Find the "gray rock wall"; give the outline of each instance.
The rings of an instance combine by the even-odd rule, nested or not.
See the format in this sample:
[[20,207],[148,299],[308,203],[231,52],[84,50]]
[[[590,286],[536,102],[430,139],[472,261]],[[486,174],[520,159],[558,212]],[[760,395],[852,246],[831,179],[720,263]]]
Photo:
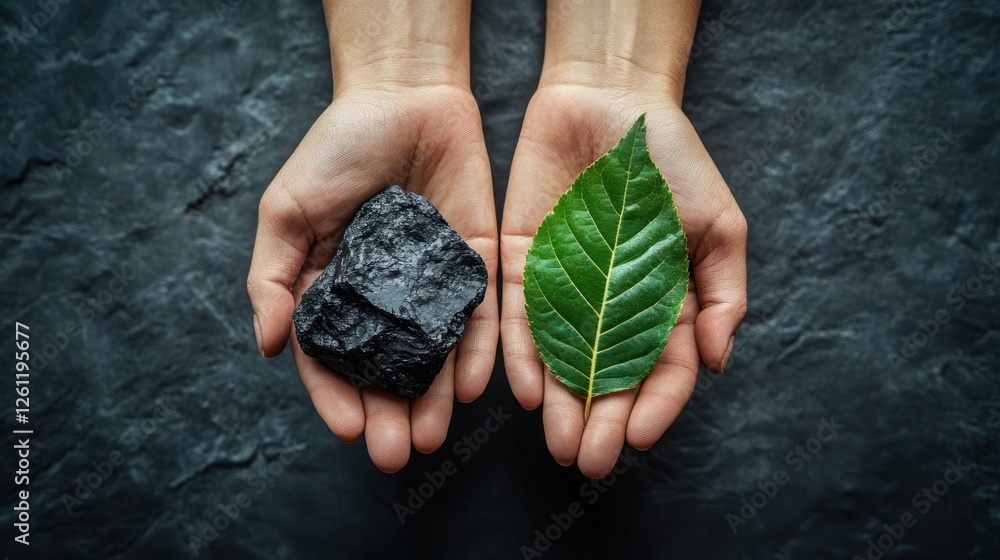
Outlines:
[[[881,539],[898,558],[993,558],[1000,552],[1000,319],[1000,279],[977,280],[982,263],[1000,257],[1000,210],[998,206],[1000,5],[990,1],[706,1],[684,105],[750,221],[750,310],[725,376],[704,373],[695,396],[668,435],[607,486],[593,487],[574,469],[557,467],[545,449],[539,413],[519,410],[499,366],[483,398],[458,407],[446,445],[391,477],[375,470],[361,444],[337,442],[315,413],[287,355],[268,362],[256,355],[245,285],[260,194],[330,98],[331,78],[321,6],[313,2],[95,1],[66,3],[31,35],[22,23],[44,9],[32,1],[0,6],[5,39],[0,48],[0,317],[11,343],[14,320],[30,324],[36,365],[31,381],[31,549],[12,544],[15,494],[8,481],[0,514],[5,550],[14,558],[519,558],[576,501],[585,512],[543,552],[543,558],[853,558],[904,517],[914,525]],[[542,0],[474,3],[473,86],[480,102],[500,205],[520,122],[540,70],[544,27]],[[450,459],[458,468],[402,525],[394,509]],[[13,418],[13,359],[4,360],[4,417]],[[205,528],[224,511],[239,514],[216,534]],[[510,416],[495,434],[481,430],[492,413]],[[6,476],[15,469],[9,434],[3,460]],[[941,484],[950,462],[969,469]]]

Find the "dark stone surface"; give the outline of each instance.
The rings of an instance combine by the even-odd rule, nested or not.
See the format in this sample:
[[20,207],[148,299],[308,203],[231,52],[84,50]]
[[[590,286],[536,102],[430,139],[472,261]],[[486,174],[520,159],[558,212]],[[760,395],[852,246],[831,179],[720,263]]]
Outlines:
[[332,370],[400,396],[415,397],[425,394],[459,339],[471,314],[484,299],[488,274],[482,258],[453,230],[429,201],[394,184],[363,204],[348,227],[330,264],[303,294],[293,315],[297,340],[305,353],[323,362]]
[[[256,351],[245,284],[260,194],[330,99],[331,76],[321,6],[314,0],[245,2],[220,16],[210,1],[90,1],[66,3],[16,54],[6,39],[0,44],[0,321],[9,346],[15,319],[28,323],[37,339],[32,394],[31,552],[12,548],[13,489],[7,481],[2,496],[3,557],[163,559],[194,558],[189,542],[243,493],[252,501],[197,555],[197,559],[419,558],[513,558],[574,501],[585,511],[542,558],[853,558],[906,513],[916,518],[886,558],[995,558],[1000,550],[1000,278],[977,279],[983,262],[1000,252],[1000,72],[1000,8],[994,0],[941,1],[833,0],[794,2],[706,1],[700,18],[701,47],[690,68],[684,105],[750,221],[750,309],[725,375],[704,374],[694,397],[670,432],[600,494],[574,469],[557,466],[546,451],[539,412],[517,409],[500,366],[481,400],[457,407],[447,442],[435,455],[412,454],[409,466],[392,477],[376,471],[363,445],[337,442],[315,412],[287,353],[267,362]],[[544,17],[542,0],[474,3],[473,86],[482,108],[498,201],[502,198],[521,119],[541,67]],[[402,526],[393,510],[447,461],[457,468]],[[726,520],[781,470],[789,479],[734,535]],[[123,459],[80,506],[68,510],[61,501],[115,452]],[[930,506],[912,500],[959,459],[971,468]],[[13,426],[12,353],[7,345],[2,357],[4,428]],[[844,427],[807,460],[796,457],[830,416]],[[0,29],[40,10],[34,1],[0,5]],[[14,471],[9,430],[0,457],[4,479]],[[484,429],[491,410],[510,416],[495,433]],[[958,138],[932,150],[941,128]],[[830,93],[806,111],[813,87]],[[97,136],[105,117],[114,127]]]

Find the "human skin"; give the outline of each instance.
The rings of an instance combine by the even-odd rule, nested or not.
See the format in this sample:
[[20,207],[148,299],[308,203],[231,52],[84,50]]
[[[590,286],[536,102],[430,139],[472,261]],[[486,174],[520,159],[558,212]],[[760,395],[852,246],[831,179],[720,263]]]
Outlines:
[[[642,451],[652,446],[675,420],[695,388],[700,362],[715,371],[723,371],[732,352],[735,333],[746,311],[746,221],[726,184],[681,108],[686,69],[701,1],[678,0],[549,0],[544,64],[538,88],[529,104],[512,164],[500,237],[500,256],[503,281],[501,336],[505,366],[512,392],[525,409],[541,407],[547,445],[556,462],[565,466],[576,462],[583,475],[602,478],[611,471],[625,442]],[[669,184],[688,241],[692,280],[682,313],[661,358],[638,388],[595,398],[589,419],[584,426],[584,400],[574,395],[546,370],[532,340],[525,312],[522,279],[526,252],[542,219],[585,167],[612,148],[642,113],[647,114],[647,143],[652,157]]]
[[[407,464],[411,447],[427,454],[437,449],[446,438],[454,401],[470,402],[483,393],[493,367],[499,327],[496,282],[498,239],[490,170],[478,107],[469,88],[469,1],[448,0],[324,0],[334,78],[333,99],[265,191],[260,203],[257,234],[247,284],[253,309],[258,346],[265,358],[280,354],[290,337],[296,367],[317,411],[335,435],[348,443],[364,436],[371,460],[382,471],[395,472]],[[343,231],[362,202],[393,183],[430,199],[450,225],[483,257],[490,277],[484,300],[472,316],[458,345],[426,394],[411,400],[369,387],[359,388],[302,352],[292,334],[292,312],[302,293],[330,262]]]

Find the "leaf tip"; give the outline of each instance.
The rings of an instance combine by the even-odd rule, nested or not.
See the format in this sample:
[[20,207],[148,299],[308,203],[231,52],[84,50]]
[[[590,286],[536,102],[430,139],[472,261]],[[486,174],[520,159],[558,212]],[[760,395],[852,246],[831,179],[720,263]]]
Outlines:
[[634,129],[640,130],[644,132],[646,127],[645,122],[647,113],[643,112],[645,113],[640,114],[633,126]]

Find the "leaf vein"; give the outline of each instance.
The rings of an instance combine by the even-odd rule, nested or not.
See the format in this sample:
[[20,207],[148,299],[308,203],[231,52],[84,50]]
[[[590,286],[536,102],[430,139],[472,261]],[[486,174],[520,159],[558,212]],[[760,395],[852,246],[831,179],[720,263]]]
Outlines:
[[[585,414],[585,423],[588,416],[593,395],[593,389],[596,372],[596,365],[599,348],[603,318],[608,301],[608,293],[615,262],[615,256],[621,231],[621,227],[625,213],[625,204],[627,200],[628,188],[631,181],[631,169],[634,158],[636,141],[638,134],[633,134],[628,165],[626,169],[625,182],[623,187],[621,212],[619,216],[614,243],[609,261],[609,265],[604,292],[601,302],[601,309],[598,315],[598,322],[595,335],[595,341],[592,347],[593,353],[591,361],[591,367]],[[601,181],[607,194],[607,189],[604,183],[603,175],[601,175]],[[608,195],[610,201],[610,192]]]
[[[595,228],[599,236],[606,246],[610,251],[612,248],[608,242],[600,228],[594,219],[594,215],[590,209],[585,197],[583,193],[583,189],[581,189],[580,196],[587,214]],[[603,178],[602,180],[602,187],[603,185]]]
[[607,335],[612,333],[617,329],[628,323],[628,321],[634,319],[643,313],[658,306],[663,300],[668,298],[679,287],[684,283],[679,280],[662,297],[652,304],[632,314],[632,316],[627,320],[612,327],[607,331],[600,334]]
[[538,291],[551,309],[562,321],[570,326],[580,337],[582,341],[589,349],[592,348],[587,338],[579,330],[576,325],[565,318],[553,305],[539,283],[534,271],[532,271],[532,278],[538,287]]
[[556,250],[556,246],[553,242],[551,235],[551,228],[549,228],[548,233],[549,241],[552,246],[552,252],[560,268],[564,273],[566,278],[583,300],[594,313],[598,313],[597,311],[574,281],[567,268],[563,264]]
[[[654,325],[654,326],[637,333],[635,333],[620,341],[606,348],[600,350],[599,354],[613,349],[618,346],[647,333],[656,329],[664,327],[660,323]],[[646,309],[651,309],[651,307]]]
[[[574,229],[572,227],[564,212],[563,217],[565,222],[570,233],[580,248],[582,253],[587,256],[590,261],[603,276],[606,276],[605,272],[589,253],[584,246],[584,245]],[[604,240],[598,228],[598,235]],[[590,216],[592,222],[594,217]],[[551,239],[551,232],[550,234],[550,241]],[[588,211],[588,217],[589,215],[589,209]],[[596,229],[596,222],[595,227]]]

